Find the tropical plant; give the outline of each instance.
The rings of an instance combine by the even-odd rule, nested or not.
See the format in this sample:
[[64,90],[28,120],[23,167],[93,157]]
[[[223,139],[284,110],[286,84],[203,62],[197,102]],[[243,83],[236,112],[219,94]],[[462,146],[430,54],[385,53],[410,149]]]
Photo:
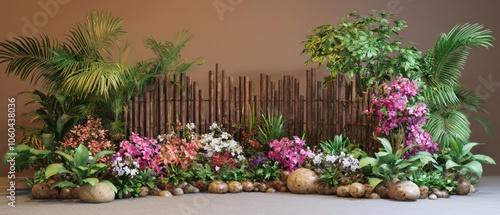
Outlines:
[[107,185],[116,193],[117,191],[116,187],[108,180],[100,180],[99,175],[106,172],[108,168],[106,164],[98,162],[101,157],[112,154],[115,152],[106,150],[100,152],[92,158],[89,156],[90,152],[86,146],[80,144],[76,150],[74,156],[65,153],[61,151],[56,151],[57,154],[64,158],[65,162],[61,163],[56,163],[48,165],[44,177],[49,178],[55,175],[74,175],[75,181],[63,180],[55,182],[51,187],[74,187],[88,183],[89,184],[94,185],[101,182]]
[[318,151],[319,152],[310,156],[312,160],[311,168],[315,170],[315,172],[319,174],[319,179],[322,184],[327,184],[333,187],[336,187],[340,185],[347,185],[356,182],[363,182],[365,176],[361,173],[359,165],[359,160],[352,154],[347,154],[343,151],[336,151],[332,154],[328,152],[324,152]]
[[259,125],[257,125],[257,135],[256,139],[263,147],[262,151],[266,151],[269,149],[268,145],[271,141],[276,140],[283,138],[286,134],[282,115],[278,114],[278,110],[271,110],[266,113],[262,113],[260,117],[261,121]]
[[368,174],[368,180],[371,186],[374,187],[384,181],[388,182],[397,179],[406,180],[413,172],[426,165],[430,162],[436,164],[436,162],[430,153],[425,151],[420,151],[415,154],[405,158],[405,154],[412,146],[401,147],[400,145],[393,149],[390,142],[384,138],[378,138],[383,147],[379,152],[375,153],[375,157],[363,157],[359,162],[359,167],[363,169],[363,172]]
[[350,141],[349,138],[343,138],[342,134],[339,135],[335,135],[334,139],[332,140],[328,140],[320,142],[321,149],[326,153],[330,155],[340,155],[341,152],[344,152],[346,154],[353,154],[354,158],[358,158],[366,155],[366,153]]
[[3,164],[6,165],[9,160],[13,158],[16,162],[15,169],[16,172],[20,172],[27,169],[35,170],[36,171],[50,164],[59,162],[59,158],[53,151],[36,149],[23,144],[18,144],[14,146],[14,150],[11,150],[5,153],[3,157]]
[[[437,155],[437,159],[441,164],[444,163],[444,170],[447,172],[453,173],[457,176],[464,176],[468,178],[475,177],[481,177],[483,172],[482,164],[489,164],[496,165],[496,162],[490,157],[486,155],[480,154],[473,154],[471,151],[473,147],[474,147],[480,144],[472,142],[466,143],[462,143],[458,140],[452,137],[448,141],[448,147],[444,148],[441,153]],[[442,170],[442,167],[438,167],[438,169]],[[472,172],[475,175],[471,175]]]
[[[422,62],[422,71],[416,75],[424,81],[426,88],[421,89],[421,93],[425,99],[431,114],[427,123],[427,129],[432,136],[434,141],[442,144],[446,147],[448,136],[455,138],[460,142],[468,142],[471,132],[469,118],[466,114],[467,111],[486,112],[483,105],[484,101],[477,96],[474,91],[469,90],[462,84],[458,81],[470,51],[474,48],[479,47],[491,47],[494,39],[490,30],[479,24],[463,24],[454,26],[448,33],[444,33],[439,36],[433,48],[429,49],[424,55]],[[480,123],[490,132],[489,125],[486,120],[477,118]]]
[[[312,30],[313,35],[309,35],[304,43],[304,48],[302,52],[311,56],[305,63],[315,62],[319,62],[319,66],[326,62],[326,69],[331,72],[331,76],[327,76],[327,80],[335,78],[338,73],[346,73],[350,78],[354,77],[359,84],[358,93],[375,84],[390,80],[392,76],[397,76],[406,75],[412,72],[420,70],[420,52],[411,46],[403,47],[404,44],[398,36],[400,31],[407,27],[405,21],[401,20],[395,19],[394,14],[382,12],[377,13],[374,9],[371,14],[367,16],[363,16],[356,12],[352,12],[345,18],[340,18],[337,26],[329,25],[320,26]],[[352,22],[348,20],[350,18],[354,19]]]
[[85,115],[90,115],[96,118],[102,118],[104,123],[114,133],[124,133],[125,126],[121,118],[123,107],[137,90],[151,83],[152,78],[159,74],[185,71],[193,65],[200,64],[202,60],[186,61],[180,57],[180,51],[193,36],[185,32],[179,34],[179,41],[162,44],[152,39],[145,40],[147,47],[153,51],[158,57],[138,63],[135,67],[129,63],[128,57],[131,52],[131,45],[121,39],[126,33],[121,26],[123,20],[115,17],[107,12],[98,12],[92,11],[88,13],[86,21],[72,29],[65,41],[58,41],[45,35],[38,37],[19,37],[0,43],[0,63],[8,63],[5,73],[17,75],[23,80],[30,79],[31,83],[41,82],[49,95],[68,96],[76,100],[75,104],[84,105]]
[[138,163],[128,157],[124,160],[119,156],[115,156],[111,164],[112,171],[111,172],[112,176],[111,180],[113,184],[117,187],[117,196],[119,199],[124,198],[127,196],[134,197],[138,197],[141,191],[142,182],[138,176],[140,171]]

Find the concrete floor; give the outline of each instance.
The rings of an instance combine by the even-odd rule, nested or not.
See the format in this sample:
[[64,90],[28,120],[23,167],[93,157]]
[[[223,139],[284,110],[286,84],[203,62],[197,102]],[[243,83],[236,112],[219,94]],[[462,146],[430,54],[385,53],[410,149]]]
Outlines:
[[400,202],[384,199],[375,200],[367,199],[339,198],[335,196],[315,195],[300,195],[288,193],[271,193],[207,194],[208,193],[188,194],[182,196],[169,198],[152,196],[134,199],[117,200],[104,204],[93,204],[81,203],[77,200],[34,200],[29,197],[29,191],[20,180],[17,185],[15,208],[8,206],[7,190],[9,179],[0,177],[0,187],[2,199],[0,209],[0,215],[55,214],[118,214],[122,215],[129,214],[284,214],[289,215],[296,214],[305,215],[328,214],[359,214],[410,215],[414,214],[423,215],[435,214],[470,215],[479,215],[500,214],[500,176],[487,176],[482,178],[477,192],[466,196],[459,196],[453,195],[447,199],[430,200],[426,199],[413,202]]

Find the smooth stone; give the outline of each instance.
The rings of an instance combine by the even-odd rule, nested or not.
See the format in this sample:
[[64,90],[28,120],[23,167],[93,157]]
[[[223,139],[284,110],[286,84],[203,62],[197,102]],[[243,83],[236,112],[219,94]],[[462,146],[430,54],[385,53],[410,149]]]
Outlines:
[[470,180],[462,177],[458,179],[458,184],[456,190],[456,194],[461,195],[468,195],[470,191],[471,185],[471,184]]
[[371,193],[368,198],[371,199],[380,199],[381,197],[376,193]]
[[165,197],[171,197],[172,195],[173,194],[169,191],[165,190],[160,192],[159,191],[158,196]]
[[420,193],[419,199],[424,199],[428,197],[429,189],[427,186],[423,185],[419,187]]
[[246,180],[241,182],[242,186],[242,190],[246,192],[252,192],[254,189],[253,182]]
[[148,195],[149,193],[149,188],[145,186],[143,186],[139,189],[141,190],[139,194],[140,197],[144,197]]
[[317,185],[318,179],[318,175],[312,170],[304,168],[300,168],[290,173],[290,174],[287,179],[287,186],[290,192],[297,194],[314,194]]
[[470,189],[470,193],[475,193],[476,191],[476,187],[473,185],[471,185]]
[[269,193],[274,193],[277,191],[273,188],[269,188],[264,192]]
[[437,198],[438,197],[434,194],[430,194],[428,197],[429,200],[436,200]]
[[176,196],[180,196],[184,194],[184,192],[182,188],[178,187],[179,188],[175,188],[173,191],[173,195]]
[[149,190],[149,195],[158,196],[159,194],[162,190],[160,188],[156,187],[154,188]]
[[231,193],[237,193],[242,192],[243,188],[242,184],[240,182],[236,181],[230,181],[228,184],[228,191]]
[[106,184],[102,183],[98,183],[94,185],[86,184],[80,187],[79,191],[79,195],[80,199],[82,202],[95,203],[105,203],[110,202],[115,198],[115,194],[113,190]]
[[221,194],[229,192],[228,191],[228,186],[225,182],[219,181],[215,181],[209,184],[208,192],[213,193],[217,193]]
[[397,182],[389,185],[388,192],[388,194],[389,198],[400,201],[416,201],[420,196],[420,190],[418,186],[414,183],[410,181],[399,181]]
[[198,188],[190,184],[187,185],[183,187],[182,188],[182,189],[185,194],[190,193],[198,193],[201,191]]

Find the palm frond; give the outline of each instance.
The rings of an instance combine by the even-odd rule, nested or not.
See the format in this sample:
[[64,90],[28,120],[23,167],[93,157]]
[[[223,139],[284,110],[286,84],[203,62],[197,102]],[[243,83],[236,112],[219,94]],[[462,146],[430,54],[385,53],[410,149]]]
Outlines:
[[468,141],[471,133],[470,127],[470,123],[466,115],[461,112],[457,110],[454,110],[449,112],[441,114],[442,113],[432,113],[429,118],[426,124],[426,129],[432,136],[434,141],[438,143],[442,143],[446,136],[450,135],[460,141]]
[[474,91],[468,89],[466,86],[462,85],[457,85],[454,90],[457,96],[457,97],[462,105],[461,109],[464,110],[469,110],[478,112],[487,113],[487,112],[483,104],[484,104],[484,100],[483,100],[476,95]]
[[43,74],[52,73],[54,69],[50,67],[50,62],[53,55],[53,50],[57,49],[60,45],[58,42],[50,38],[46,35],[42,35],[39,37],[17,37],[12,40],[8,40],[0,43],[0,63],[8,63],[8,65],[5,72],[10,75],[11,74],[18,76],[23,80],[30,78],[30,83],[36,84],[43,76]]

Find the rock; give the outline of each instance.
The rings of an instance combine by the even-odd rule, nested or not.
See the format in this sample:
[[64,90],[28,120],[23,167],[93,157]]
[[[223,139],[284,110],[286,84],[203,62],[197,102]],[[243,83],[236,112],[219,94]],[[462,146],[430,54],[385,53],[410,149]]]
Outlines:
[[388,190],[385,185],[382,184],[384,183],[380,183],[380,184],[376,186],[374,191],[382,198],[387,198],[388,194]]
[[230,181],[228,184],[228,191],[231,193],[237,193],[242,192],[243,188],[242,184],[240,182],[236,181]]
[[261,183],[259,187],[258,185],[257,188],[258,188],[260,192],[265,192],[268,188],[268,187],[265,183]]
[[165,197],[171,197],[172,195],[172,193],[166,190],[162,191],[161,190],[158,194],[158,196]]
[[399,181],[395,183],[389,183],[388,192],[388,194],[389,198],[400,201],[416,201],[420,196],[420,190],[418,186],[414,183],[410,181]]
[[325,193],[326,185],[318,185],[317,187],[316,185],[315,192],[317,194],[323,194]]
[[140,197],[144,197],[148,195],[149,193],[149,188],[145,186],[141,186],[139,195]]
[[340,186],[336,189],[336,193],[337,197],[350,197],[349,191],[349,187],[347,186]]
[[282,173],[280,175],[280,180],[286,184],[287,182],[288,176],[289,178],[290,172],[288,171],[282,171]]
[[33,186],[31,190],[32,198],[37,199],[46,199],[50,198],[50,186],[46,183],[38,183]]
[[198,188],[190,184],[187,185],[181,188],[183,191],[183,192],[187,194],[188,193],[198,193],[201,191]]
[[456,194],[461,195],[468,195],[468,194],[470,191],[471,184],[470,180],[462,177],[461,177],[457,180],[458,184],[456,190]]
[[274,188],[274,181],[266,181],[265,184],[267,188]]
[[376,193],[371,193],[368,198],[371,199],[380,199],[381,197]]
[[207,191],[209,186],[209,182],[201,180],[197,180],[195,183],[195,187],[199,189],[199,191]]
[[80,198],[79,196],[79,192],[80,188],[78,185],[77,187],[73,187],[71,190],[71,193],[72,199],[78,199]]
[[475,193],[476,191],[476,187],[473,185],[471,185],[470,190],[469,194],[470,193]]
[[446,189],[442,189],[444,190],[441,190],[442,196],[442,198],[449,198],[449,193]]
[[269,193],[274,193],[277,191],[275,189],[271,187],[272,188],[269,188],[264,192]]
[[79,195],[80,199],[82,202],[95,203],[105,203],[110,202],[115,198],[115,194],[114,192],[107,184],[103,183],[96,183],[95,185],[85,184],[79,188]]
[[431,193],[432,194],[433,194],[438,198],[444,198],[444,194],[441,190],[433,189]]
[[373,192],[374,191],[372,186],[369,184],[364,184],[365,193],[364,197],[367,198],[371,197],[370,196]]
[[156,187],[154,188],[149,190],[149,195],[158,196],[159,194],[162,190],[160,188]]
[[288,188],[285,186],[283,186],[279,188],[278,191],[281,192],[289,192]]
[[176,187],[173,191],[173,195],[176,196],[180,196],[184,194],[183,189],[179,187],[177,189]]
[[252,192],[254,188],[253,183],[251,181],[245,180],[241,182],[242,186],[242,190],[246,192]]
[[334,187],[329,185],[326,185],[324,193],[326,195],[336,195],[337,188]]
[[423,185],[419,187],[420,193],[419,199],[424,199],[428,197],[429,189],[427,186]]
[[169,183],[165,185],[163,190],[166,190],[172,193],[173,191],[176,187],[173,183]]
[[219,181],[215,181],[209,184],[208,192],[213,193],[217,193],[221,194],[229,192],[228,191],[228,186],[225,182]]
[[429,200],[436,200],[437,198],[438,197],[434,194],[430,194],[428,197]]
[[189,185],[186,181],[183,181],[179,182],[176,186],[175,184],[175,188],[179,188],[183,189],[185,187]]
[[290,192],[298,194],[314,194],[315,192],[315,187],[317,186],[318,176],[315,172],[309,169],[304,168],[300,168],[289,174],[287,181],[287,186]]
[[283,186],[286,185],[282,182],[284,181],[278,180],[274,180],[273,183],[273,188],[278,189]]
[[53,199],[57,199],[59,198],[60,188],[50,188],[49,193],[50,198]]
[[72,197],[72,188],[70,187],[66,187],[68,188],[61,188],[59,195],[59,198],[64,199],[71,199]]
[[348,186],[349,190],[350,197],[351,196],[355,198],[359,198],[364,197],[365,194],[364,185],[360,183],[353,183]]

